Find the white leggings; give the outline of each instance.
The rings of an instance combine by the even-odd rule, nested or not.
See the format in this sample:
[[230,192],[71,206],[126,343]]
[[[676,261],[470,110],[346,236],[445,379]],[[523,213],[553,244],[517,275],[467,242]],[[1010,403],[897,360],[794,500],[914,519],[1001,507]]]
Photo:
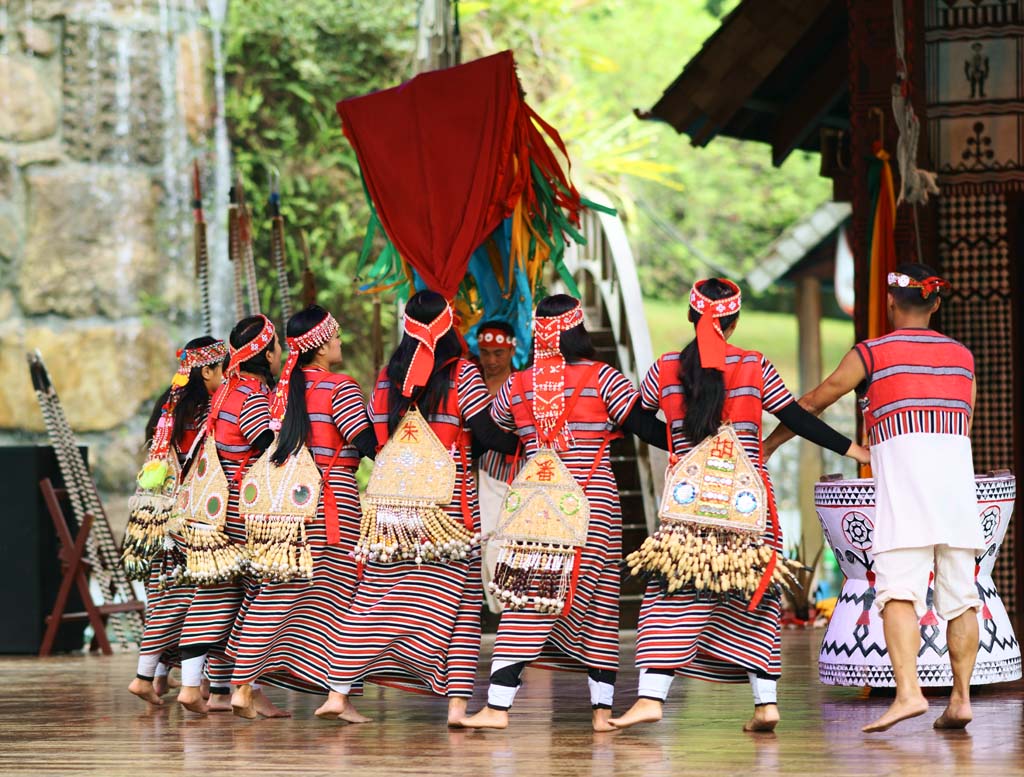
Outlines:
[[[675,673],[665,673],[641,668],[638,686],[638,696],[662,702],[666,701]],[[777,703],[777,681],[773,679],[763,678],[752,672],[748,672],[748,676],[752,690],[755,706]]]

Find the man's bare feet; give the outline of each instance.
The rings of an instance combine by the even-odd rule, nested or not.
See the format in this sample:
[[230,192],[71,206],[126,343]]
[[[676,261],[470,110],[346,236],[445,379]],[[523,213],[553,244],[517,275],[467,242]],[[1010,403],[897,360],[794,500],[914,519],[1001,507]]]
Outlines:
[[922,695],[908,699],[897,698],[885,713],[874,722],[862,728],[863,733],[872,733],[885,731],[901,721],[920,716],[928,711],[928,700]]
[[207,707],[210,712],[228,712],[232,711],[231,700],[231,695],[224,693],[214,693],[210,692],[207,701]]
[[209,710],[208,706],[202,695],[200,688],[197,686],[188,686],[182,685],[176,700],[187,710],[194,713],[202,715],[206,715]]
[[509,715],[507,710],[498,710],[486,706],[475,714],[469,717],[466,717],[459,721],[457,725],[466,728],[478,728],[501,729],[507,728],[509,720]]
[[372,719],[359,713],[346,695],[331,691],[326,702],[313,713],[316,717],[326,720],[339,720],[353,724],[372,723]]
[[252,720],[258,718],[254,697],[254,693],[250,684],[246,683],[237,686],[232,694],[230,702],[233,714],[244,719]]
[[155,706],[161,706],[165,703],[154,687],[154,682],[149,681],[136,677],[131,682],[128,688],[130,692],[139,698]]
[[617,718],[610,718],[608,722],[612,726],[618,729],[627,728],[637,724],[658,722],[662,719],[663,709],[663,703],[652,699],[639,698],[627,712]]
[[610,723],[611,713],[611,709],[597,708],[592,711],[592,727],[595,732],[608,732],[617,730],[617,728]]
[[969,699],[960,699],[951,697],[947,707],[940,717],[934,722],[933,727],[937,729],[953,730],[964,729],[971,722],[973,718],[971,706]]
[[773,732],[780,719],[780,715],[777,705],[773,704],[765,704],[760,706],[755,707],[754,715],[743,727],[744,732]]
[[260,689],[254,691],[252,695],[256,711],[260,715],[267,718],[289,718],[293,716],[291,712],[278,707]]
[[466,716],[468,704],[468,699],[463,697],[449,697],[448,714],[448,718],[447,722],[448,726],[459,727]]
[[169,674],[165,675],[158,675],[154,677],[153,684],[154,690],[158,695],[163,696],[171,690],[180,687],[181,683]]

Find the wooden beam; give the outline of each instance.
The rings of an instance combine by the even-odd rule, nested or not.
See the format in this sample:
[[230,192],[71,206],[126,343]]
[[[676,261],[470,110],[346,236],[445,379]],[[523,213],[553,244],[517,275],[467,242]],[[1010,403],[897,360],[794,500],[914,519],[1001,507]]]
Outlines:
[[806,81],[803,88],[797,92],[798,96],[781,111],[776,125],[772,142],[772,164],[777,167],[814,131],[820,119],[829,112],[846,90],[848,53],[845,46],[837,45],[832,48],[826,60]]
[[[820,279],[806,274],[798,279],[796,285],[796,311],[798,319],[799,389],[801,394],[805,394],[818,386],[822,378],[821,324],[822,312],[822,289]],[[823,534],[815,506],[814,485],[822,473],[823,463],[821,448],[802,438],[799,443],[799,503],[801,523],[801,540],[802,560],[810,566],[823,546]]]

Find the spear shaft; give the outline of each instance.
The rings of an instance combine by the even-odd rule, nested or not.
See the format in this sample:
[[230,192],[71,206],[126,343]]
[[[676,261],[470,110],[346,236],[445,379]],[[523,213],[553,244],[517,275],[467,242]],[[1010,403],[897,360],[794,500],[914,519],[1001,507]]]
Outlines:
[[239,321],[246,316],[244,297],[244,271],[242,253],[242,241],[240,233],[239,210],[236,186],[232,185],[229,195],[230,202],[228,212],[228,251],[233,269],[235,320]]
[[276,274],[280,297],[282,316],[286,326],[292,314],[291,291],[287,272],[284,221],[280,211],[280,195],[278,185],[277,174],[272,177],[272,186],[268,204],[271,220],[271,229],[270,240],[271,258]]
[[206,226],[202,205],[202,195],[198,162],[194,162],[193,171],[193,199],[192,203],[194,219],[194,241],[195,273],[199,288],[201,310],[203,330],[207,335],[212,334],[212,317],[209,293],[209,262]]

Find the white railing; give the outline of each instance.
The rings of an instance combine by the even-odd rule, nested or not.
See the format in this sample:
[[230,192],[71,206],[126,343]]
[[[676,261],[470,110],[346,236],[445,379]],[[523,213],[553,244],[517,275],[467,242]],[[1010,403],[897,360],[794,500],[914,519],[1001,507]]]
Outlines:
[[[566,264],[578,285],[589,326],[593,328],[608,328],[613,333],[621,372],[636,384],[643,379],[654,358],[635,261],[622,221],[617,216],[586,209],[582,217],[582,230],[587,242],[582,246],[570,246],[566,253]],[[666,457],[664,452],[637,441],[637,460],[647,525],[650,532],[656,529],[657,502],[663,486]],[[599,204],[611,206],[607,198],[598,193],[587,192],[586,197]]]

